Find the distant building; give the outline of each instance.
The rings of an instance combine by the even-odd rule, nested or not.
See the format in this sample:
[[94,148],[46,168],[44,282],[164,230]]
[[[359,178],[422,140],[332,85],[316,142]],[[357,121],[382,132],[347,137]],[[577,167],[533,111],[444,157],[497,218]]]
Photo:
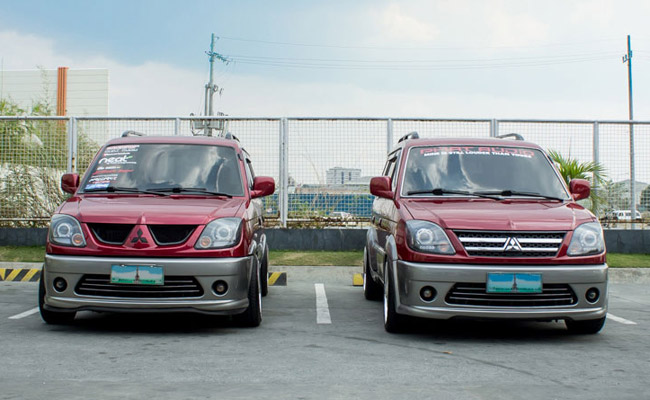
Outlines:
[[351,182],[359,180],[361,176],[361,169],[335,167],[327,170],[326,173],[326,181],[327,185],[342,185]]
[[14,102],[23,109],[30,111],[35,103],[46,103],[51,106],[53,114],[69,116],[107,116],[109,112],[108,92],[109,82],[109,76],[108,69],[69,69],[65,67],[61,67],[56,70],[43,69],[39,70],[16,70],[6,71],[0,70],[0,99],[6,99]]

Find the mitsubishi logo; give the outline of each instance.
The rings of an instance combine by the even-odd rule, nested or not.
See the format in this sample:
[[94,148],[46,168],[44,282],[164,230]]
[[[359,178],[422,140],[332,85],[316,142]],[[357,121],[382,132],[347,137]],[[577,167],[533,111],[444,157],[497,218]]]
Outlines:
[[513,237],[509,237],[506,243],[504,251],[507,252],[521,252],[523,251],[521,246],[517,239]]
[[137,237],[133,237],[133,238],[131,241],[131,243],[135,244],[139,242],[143,243],[144,244],[148,244],[147,239],[141,235],[143,235],[143,233],[141,229],[138,229],[137,233]]

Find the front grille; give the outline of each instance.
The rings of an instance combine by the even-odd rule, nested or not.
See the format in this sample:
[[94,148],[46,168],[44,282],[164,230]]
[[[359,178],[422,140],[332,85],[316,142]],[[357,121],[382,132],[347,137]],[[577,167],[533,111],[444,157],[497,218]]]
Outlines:
[[514,232],[474,231],[456,231],[454,232],[470,256],[495,257],[554,257],[557,255],[562,243],[566,232]]
[[541,307],[570,306],[577,303],[577,297],[569,285],[565,284],[544,284],[542,293],[487,293],[485,283],[456,283],[447,294],[445,300],[448,304],[455,305],[480,306],[489,307]]
[[93,223],[88,225],[96,238],[103,243],[117,245],[122,245],[135,225],[129,224],[109,224]]
[[111,284],[109,275],[84,275],[75,288],[75,293],[79,295],[102,297],[125,298],[180,298],[199,297],[203,295],[203,289],[195,278],[190,276],[165,276],[163,285]]
[[195,225],[147,225],[155,241],[159,245],[171,245],[184,243],[193,232],[196,227]]

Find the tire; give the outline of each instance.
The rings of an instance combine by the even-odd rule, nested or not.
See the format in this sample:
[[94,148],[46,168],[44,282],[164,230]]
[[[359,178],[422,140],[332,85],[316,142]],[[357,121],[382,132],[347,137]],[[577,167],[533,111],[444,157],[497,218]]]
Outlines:
[[601,317],[603,318],[592,320],[579,321],[571,320],[565,320],[566,327],[570,333],[575,334],[595,334],[599,332],[603,327],[606,321],[606,317]]
[[262,296],[268,296],[268,254],[269,248],[268,250],[268,245],[265,245],[264,253],[262,259],[260,269],[260,282],[261,292]]
[[364,275],[363,288],[364,296],[367,300],[376,301],[381,300],[383,296],[383,289],[382,285],[374,281],[371,274],[370,268],[370,262],[368,253],[367,248],[364,248],[364,258],[363,262],[364,270]]
[[262,320],[262,312],[260,276],[259,263],[256,263],[253,269],[248,292],[249,307],[241,314],[235,315],[234,318],[235,322],[241,326],[248,327],[255,327],[259,326]]
[[74,319],[76,315],[76,312],[55,312],[44,309],[45,290],[43,273],[39,282],[39,309],[41,317],[46,324],[59,325],[66,324],[70,324]]
[[392,285],[391,273],[387,265],[384,269],[385,273],[384,282],[384,325],[386,331],[390,333],[399,333],[404,331],[407,322],[407,317],[396,312],[396,295],[393,283]]

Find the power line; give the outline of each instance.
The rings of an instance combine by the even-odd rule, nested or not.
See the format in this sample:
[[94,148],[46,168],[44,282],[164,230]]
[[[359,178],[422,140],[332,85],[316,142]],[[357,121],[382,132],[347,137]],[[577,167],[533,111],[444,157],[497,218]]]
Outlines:
[[254,39],[224,36],[218,36],[218,39],[280,46],[308,47],[340,49],[361,49],[384,50],[447,50],[478,49],[518,48],[564,47],[605,42],[612,42],[616,40],[612,38],[568,43],[568,42],[539,44],[523,46],[486,46],[482,45],[478,46],[362,46],[340,45],[309,43],[274,41]]

